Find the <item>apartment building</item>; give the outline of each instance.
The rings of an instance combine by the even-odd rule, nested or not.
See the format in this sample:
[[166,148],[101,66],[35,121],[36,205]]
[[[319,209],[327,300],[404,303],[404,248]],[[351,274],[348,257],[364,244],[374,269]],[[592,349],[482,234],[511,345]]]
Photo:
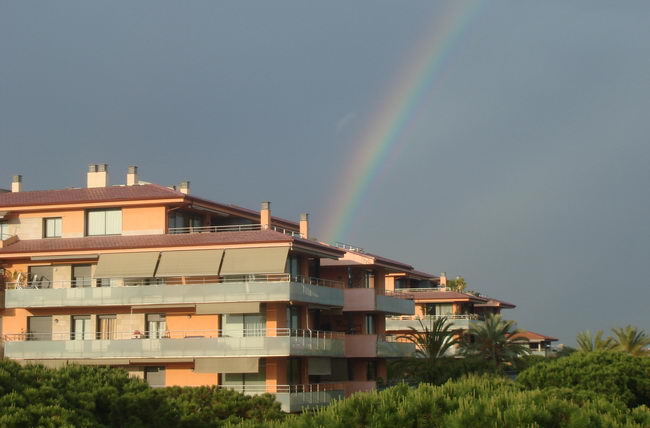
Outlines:
[[472,292],[455,291],[447,287],[447,276],[443,273],[439,276],[417,271],[389,274],[386,281],[386,289],[397,295],[402,294],[414,302],[415,306],[415,313],[407,315],[391,315],[386,318],[386,331],[391,334],[397,335],[410,332],[412,328],[422,332],[422,326],[428,326],[433,320],[444,317],[448,320],[452,330],[459,331],[468,330],[471,321],[483,320],[488,314],[499,314],[504,309],[511,309],[516,307],[514,304],[485,296]]
[[119,367],[155,386],[184,386],[217,385],[250,393],[274,393],[286,412],[324,404],[357,391],[374,389],[378,381],[386,378],[386,359],[412,355],[413,344],[401,343],[386,335],[385,317],[414,315],[414,301],[386,290],[387,277],[413,270],[411,266],[372,255],[358,255],[348,249],[316,241],[309,234],[309,216],[303,213],[296,222],[272,216],[270,202],[262,202],[259,212],[192,196],[189,181],[172,188],[140,181],[137,167],[128,167],[125,185],[110,185],[107,165],[89,165],[85,187],[42,191],[24,191],[22,176],[14,176],[11,190],[0,192],[0,276],[3,290],[0,300],[0,323],[3,356],[25,364],[36,363],[57,367],[70,363]]

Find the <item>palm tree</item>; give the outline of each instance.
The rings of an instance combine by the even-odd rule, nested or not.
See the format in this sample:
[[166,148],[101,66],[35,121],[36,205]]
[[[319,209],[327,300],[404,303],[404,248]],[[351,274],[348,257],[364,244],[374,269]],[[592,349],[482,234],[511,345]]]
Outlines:
[[490,314],[484,321],[472,322],[466,333],[466,339],[462,343],[462,353],[467,356],[479,356],[484,358],[492,363],[496,368],[505,362],[511,362],[521,355],[525,355],[530,353],[530,349],[528,345],[528,339],[517,335],[523,331],[517,329],[514,321],[503,320],[500,314]]
[[616,337],[613,341],[617,350],[629,353],[630,354],[636,356],[645,355],[648,351],[644,348],[650,344],[650,337],[647,336],[644,330],[640,330],[636,327],[629,325],[623,328],[618,327],[611,329]]
[[398,340],[403,340],[415,344],[416,349],[414,358],[405,359],[396,361],[394,367],[404,374],[411,374],[423,381],[437,383],[439,376],[439,367],[444,360],[448,358],[447,353],[454,345],[458,344],[458,340],[454,336],[454,332],[450,330],[451,326],[446,317],[432,319],[430,325],[426,325],[419,319],[420,329],[410,327],[410,331],[398,337]]
[[617,345],[611,337],[603,337],[604,333],[602,330],[598,330],[595,336],[593,336],[591,331],[584,331],[577,334],[576,339],[579,351],[586,352],[613,350]]

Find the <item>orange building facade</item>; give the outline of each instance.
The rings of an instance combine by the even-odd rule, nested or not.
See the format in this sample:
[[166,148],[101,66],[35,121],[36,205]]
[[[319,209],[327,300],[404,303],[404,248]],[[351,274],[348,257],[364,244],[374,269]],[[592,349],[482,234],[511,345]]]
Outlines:
[[20,175],[14,177],[11,191],[0,192],[0,270],[2,285],[0,324],[3,356],[24,364],[35,363],[56,367],[71,364],[118,366],[156,386],[184,386],[217,385],[253,394],[267,392],[275,394],[286,412],[324,404],[357,391],[374,389],[387,376],[386,359],[411,356],[414,345],[399,342],[386,333],[386,316],[414,316],[415,303],[390,287],[395,276],[411,274],[412,266],[311,239],[309,235],[309,216],[303,213],[297,223],[272,216],[270,203],[264,201],[259,212],[191,196],[188,181],[173,189],[139,181],[137,167],[129,167],[124,185],[109,186],[107,165],[89,165],[86,188],[24,192]]

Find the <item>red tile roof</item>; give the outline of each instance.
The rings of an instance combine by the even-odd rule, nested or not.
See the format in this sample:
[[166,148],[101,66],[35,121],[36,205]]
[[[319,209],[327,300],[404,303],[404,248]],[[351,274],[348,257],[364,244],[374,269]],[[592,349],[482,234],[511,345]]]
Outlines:
[[285,234],[269,230],[261,231],[224,232],[214,233],[141,235],[127,236],[103,236],[76,238],[39,239],[31,240],[20,240],[15,243],[0,249],[0,255],[5,254],[32,252],[85,251],[95,251],[121,249],[129,249],[159,247],[223,245],[251,243],[292,242],[304,246],[317,248],[323,251],[337,253],[337,250],[320,244],[316,242],[293,237]]
[[[183,193],[158,184],[142,184],[131,186],[113,186],[94,188],[78,188],[0,193],[0,208],[8,208],[21,206],[42,205],[71,204],[136,200],[172,199],[177,198],[200,204],[204,204],[236,212],[245,216],[258,217],[260,212],[235,205],[223,204]],[[273,222],[296,229],[300,226],[296,222],[273,216]]]
[[553,337],[547,336],[529,331],[524,330],[519,333],[513,336],[513,338],[519,337],[523,337],[526,338],[530,341],[558,341],[559,339]]
[[419,289],[409,289],[406,293],[411,295],[415,301],[422,300],[439,300],[462,301],[470,301],[484,303],[488,301],[486,298],[476,296],[472,294],[453,291],[440,291],[428,289],[421,289],[424,291],[416,291]]
[[47,205],[81,203],[102,202],[133,200],[184,198],[185,194],[160,185],[152,184],[130,186],[114,186],[94,188],[78,188],[55,190],[47,190],[0,193],[0,208],[34,205]]
[[515,304],[504,301],[497,299],[492,298],[488,298],[489,300],[485,303],[475,305],[478,307],[490,307],[509,308],[511,309],[516,307],[516,305]]

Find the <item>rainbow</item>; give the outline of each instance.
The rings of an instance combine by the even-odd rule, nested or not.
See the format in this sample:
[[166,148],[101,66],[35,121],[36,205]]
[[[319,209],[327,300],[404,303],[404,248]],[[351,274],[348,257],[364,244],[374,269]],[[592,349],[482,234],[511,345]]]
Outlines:
[[399,145],[404,143],[403,135],[421,103],[431,88],[444,62],[455,42],[462,34],[472,19],[478,12],[484,0],[452,0],[445,3],[442,11],[437,9],[429,31],[415,48],[396,78],[395,82],[381,102],[355,143],[356,150],[348,159],[343,173],[338,181],[333,197],[328,205],[324,235],[329,240],[340,241],[348,232],[352,223],[359,213],[364,197],[389,156],[397,150]]

